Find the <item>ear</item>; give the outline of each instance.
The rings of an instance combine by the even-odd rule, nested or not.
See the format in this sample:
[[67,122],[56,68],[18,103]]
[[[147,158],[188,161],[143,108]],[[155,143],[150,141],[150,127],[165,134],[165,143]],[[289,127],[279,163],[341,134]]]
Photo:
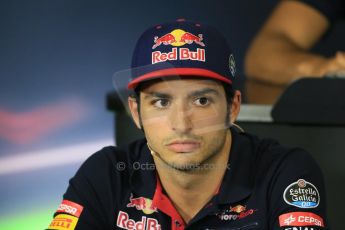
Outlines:
[[138,103],[136,99],[132,97],[128,97],[128,103],[129,107],[133,120],[135,123],[137,127],[137,128],[141,129],[140,122],[140,120],[139,115],[140,117],[138,110]]
[[237,118],[240,111],[241,99],[241,92],[237,90],[235,90],[235,91],[232,104],[231,103],[231,107],[230,120],[231,124],[235,122]]

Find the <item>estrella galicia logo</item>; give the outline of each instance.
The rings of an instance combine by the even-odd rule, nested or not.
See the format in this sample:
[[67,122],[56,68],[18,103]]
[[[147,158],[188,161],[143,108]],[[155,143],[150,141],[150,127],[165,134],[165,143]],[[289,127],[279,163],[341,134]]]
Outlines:
[[301,208],[314,208],[318,206],[319,205],[320,199],[319,193],[316,187],[311,183],[303,179],[299,179],[299,180],[289,185],[285,190],[283,195],[284,199],[284,200],[287,204]]

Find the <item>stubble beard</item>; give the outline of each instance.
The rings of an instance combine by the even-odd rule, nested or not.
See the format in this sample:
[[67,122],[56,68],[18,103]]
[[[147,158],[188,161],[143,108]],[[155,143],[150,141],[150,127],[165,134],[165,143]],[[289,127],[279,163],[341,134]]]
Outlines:
[[[187,164],[183,164],[183,165],[172,162],[170,162],[163,157],[150,146],[148,145],[152,155],[157,157],[164,165],[162,166],[181,172],[187,173],[199,171],[199,170],[204,168],[201,166],[203,166],[209,163],[212,163],[214,158],[221,152],[223,148],[226,141],[226,136],[228,131],[231,126],[230,117],[230,108],[227,104],[227,110],[224,125],[224,129],[222,133],[222,138],[218,137],[214,138],[215,143],[209,148],[210,154],[208,154],[206,158],[198,162],[195,162]],[[142,125],[141,116],[139,116],[141,125]]]
[[[203,151],[209,152],[204,159],[199,160],[201,161],[195,162],[190,162],[182,164],[180,163],[170,161],[163,156],[158,152],[152,149],[151,145],[149,146],[152,152],[153,150],[153,155],[157,157],[162,163],[163,164],[162,166],[170,169],[179,171],[180,172],[188,173],[197,172],[201,170],[206,170],[214,167],[211,167],[212,162],[214,162],[215,157],[219,155],[223,148],[226,140],[227,130],[223,131],[221,136],[221,138],[219,134],[213,141],[215,141],[210,145]],[[204,167],[208,164],[209,167]],[[189,154],[187,153],[180,153],[183,154]]]

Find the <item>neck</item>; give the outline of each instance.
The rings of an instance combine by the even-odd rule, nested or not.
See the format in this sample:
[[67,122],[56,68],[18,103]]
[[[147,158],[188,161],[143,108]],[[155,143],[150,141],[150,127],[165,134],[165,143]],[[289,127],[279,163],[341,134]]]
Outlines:
[[162,164],[162,160],[158,157],[154,155],[154,160],[156,164],[159,177],[160,177],[162,186],[180,214],[183,219],[187,222],[195,216],[200,209],[206,205],[208,201],[212,198],[218,189],[227,168],[231,143],[231,134],[229,130],[226,137],[226,140],[223,147],[220,152],[205,162],[200,168],[187,171],[183,171],[171,168],[167,170],[166,166],[160,167]]

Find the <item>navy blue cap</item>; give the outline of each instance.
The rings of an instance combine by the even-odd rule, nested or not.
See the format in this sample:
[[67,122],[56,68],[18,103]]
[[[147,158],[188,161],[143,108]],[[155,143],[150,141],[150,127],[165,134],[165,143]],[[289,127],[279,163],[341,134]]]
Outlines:
[[135,88],[139,83],[156,78],[174,76],[202,77],[214,79],[230,84],[232,84],[235,74],[235,62],[234,57],[224,37],[215,29],[209,26],[184,20],[178,20],[174,22],[155,26],[145,31],[139,39],[134,50],[132,60],[132,79],[128,85],[129,90]]

